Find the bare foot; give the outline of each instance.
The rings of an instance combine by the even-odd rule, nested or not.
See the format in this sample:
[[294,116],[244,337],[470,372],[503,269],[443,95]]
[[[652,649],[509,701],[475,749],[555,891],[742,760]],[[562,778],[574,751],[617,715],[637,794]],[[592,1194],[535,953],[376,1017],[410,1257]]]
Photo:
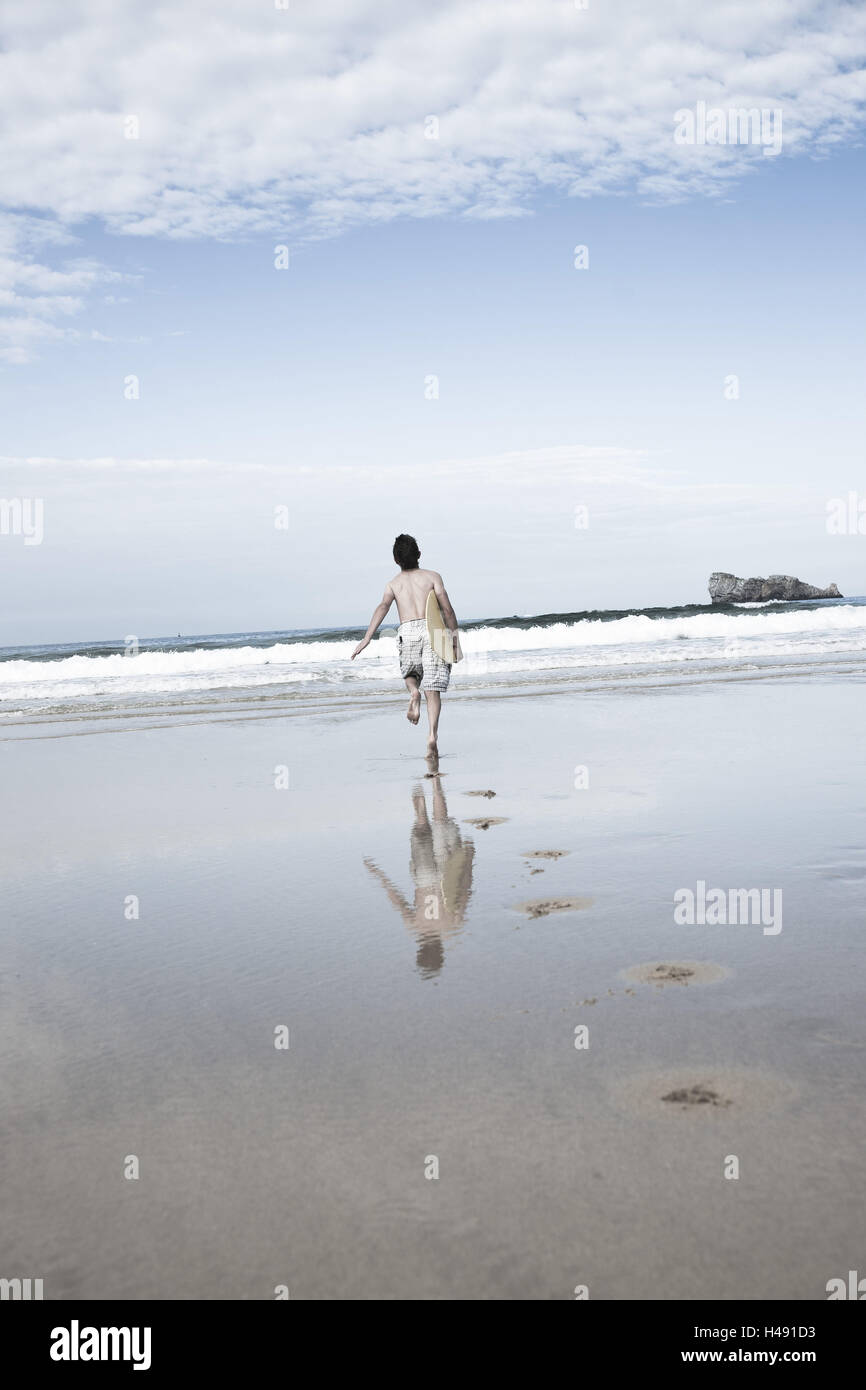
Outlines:
[[420,692],[416,692],[410,696],[409,706],[407,713],[407,718],[411,724],[417,725],[420,719],[421,699]]
[[439,761],[439,753],[437,743],[435,739],[428,739],[426,755],[426,760],[432,772],[438,771]]

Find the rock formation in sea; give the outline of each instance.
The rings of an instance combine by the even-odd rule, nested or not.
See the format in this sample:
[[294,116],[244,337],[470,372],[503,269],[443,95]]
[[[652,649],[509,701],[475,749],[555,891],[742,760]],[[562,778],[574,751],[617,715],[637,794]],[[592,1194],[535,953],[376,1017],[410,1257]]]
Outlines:
[[740,578],[727,572],[713,572],[709,580],[709,593],[713,603],[758,602],[776,600],[785,601],[842,597],[835,583],[824,589],[819,588],[787,575],[771,575],[767,578],[758,577]]

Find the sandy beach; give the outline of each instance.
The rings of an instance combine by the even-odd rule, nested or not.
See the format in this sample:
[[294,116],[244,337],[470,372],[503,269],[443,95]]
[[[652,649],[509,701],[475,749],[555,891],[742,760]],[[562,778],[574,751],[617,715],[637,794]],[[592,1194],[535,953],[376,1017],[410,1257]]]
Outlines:
[[[863,677],[816,674],[666,685],[638,677],[615,688],[499,695],[457,691],[445,701],[440,777],[426,776],[421,736],[403,718],[404,700],[195,714],[26,723],[3,729],[5,927],[0,965],[6,1199],[2,1242],[8,1267],[44,1279],[46,1299],[271,1299],[280,1284],[296,1299],[572,1299],[579,1285],[594,1299],[824,1299],[827,1280],[862,1265],[862,1108],[855,1107],[865,1047],[860,986],[866,757],[858,731]],[[674,894],[697,885],[782,890],[782,925],[675,923]]]

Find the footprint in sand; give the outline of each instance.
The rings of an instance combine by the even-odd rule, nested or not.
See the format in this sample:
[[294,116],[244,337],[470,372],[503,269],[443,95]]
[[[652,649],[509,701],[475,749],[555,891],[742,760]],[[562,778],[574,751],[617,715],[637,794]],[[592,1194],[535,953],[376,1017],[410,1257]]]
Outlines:
[[480,797],[484,797],[488,799],[495,797],[496,793],[494,790],[489,789],[485,790],[473,790],[463,793],[468,796]]
[[558,850],[538,850],[523,853],[523,858],[533,858],[555,860],[566,856],[571,853],[570,851]]
[[740,1114],[764,1117],[791,1104],[797,1098],[798,1088],[788,1077],[766,1069],[732,1066],[711,1066],[704,1069],[679,1067],[640,1072],[615,1083],[610,1092],[616,1107],[647,1116],[682,1112],[701,1113],[724,1112],[731,1108]]
[[729,977],[732,972],[726,967],[712,962],[676,961],[674,962],[651,962],[631,967],[620,972],[620,978],[643,984],[654,984],[659,987],[670,985],[683,985],[713,983]]
[[594,901],[591,897],[557,897],[533,900],[515,905],[517,910],[523,912],[532,920],[554,913],[581,910],[590,907]]
[[464,823],[469,824],[479,829],[486,830],[492,826],[501,824],[506,822],[509,818],[499,817],[484,817],[480,818],[471,818],[464,820]]
[[731,1100],[723,1097],[710,1086],[703,1083],[695,1083],[689,1087],[674,1089],[660,1098],[663,1102],[676,1104],[683,1108],[688,1108],[699,1105],[709,1105],[715,1107],[726,1107],[732,1104]]
[[[579,1007],[585,1005],[592,1005],[598,1003],[598,999],[596,996],[574,1001],[574,1006]],[[624,992],[625,995],[634,997],[637,994],[635,990],[628,988]],[[616,991],[608,988],[607,993],[607,997],[616,997]]]

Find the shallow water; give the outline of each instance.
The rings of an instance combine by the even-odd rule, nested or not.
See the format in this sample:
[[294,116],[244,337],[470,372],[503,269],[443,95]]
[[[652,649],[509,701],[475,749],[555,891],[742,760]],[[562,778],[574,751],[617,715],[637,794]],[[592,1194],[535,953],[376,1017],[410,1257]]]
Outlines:
[[[141,718],[73,738],[62,724],[32,726],[2,743],[6,789],[2,845],[7,910],[0,960],[5,1186],[2,1245],[10,1274],[44,1278],[46,1298],[268,1298],[284,1282],[294,1298],[568,1299],[584,1283],[593,1298],[824,1298],[826,1281],[862,1263],[862,918],[866,800],[859,681],[810,677],[485,699],[459,695],[445,703],[440,780],[425,777],[420,735],[403,720],[401,707],[144,726]],[[710,886],[783,889],[783,930],[768,936],[760,924],[676,926],[672,895],[702,879]],[[632,981],[634,966],[712,961],[725,977],[665,985]],[[528,900],[574,897],[592,904],[531,919],[519,907]],[[665,1094],[704,1085],[730,1104],[675,1105]],[[483,831],[464,822],[488,813],[504,821]],[[289,768],[289,790],[275,790],[275,768]],[[140,1160],[138,1181],[123,1177],[128,1155]],[[289,1050],[275,1049],[275,1028],[289,1028]],[[729,1156],[739,1158],[740,1178],[723,1177]],[[124,915],[131,894],[139,899],[138,919]]]

